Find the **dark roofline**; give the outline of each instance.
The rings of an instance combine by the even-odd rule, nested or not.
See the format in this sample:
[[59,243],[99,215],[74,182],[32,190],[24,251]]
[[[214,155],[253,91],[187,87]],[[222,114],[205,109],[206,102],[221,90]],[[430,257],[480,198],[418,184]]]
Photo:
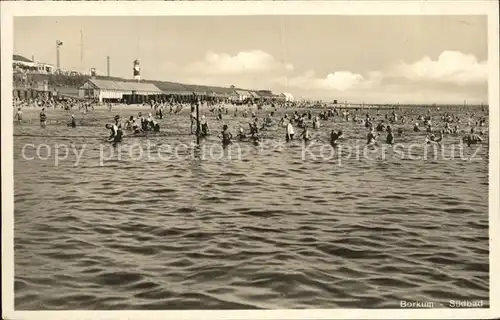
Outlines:
[[[246,89],[238,87],[233,88],[229,87],[223,87],[204,85],[183,84],[183,83],[168,81],[143,79],[140,83],[146,83],[154,85],[162,92],[195,92],[199,95],[202,92],[207,92],[207,94],[214,93],[221,95],[229,96],[233,94],[235,90],[240,90],[248,92],[251,94],[253,92],[262,97],[257,90]],[[117,77],[106,77],[108,76],[98,74],[95,78],[97,80],[104,80],[120,82],[136,82],[136,80]],[[85,74],[75,75],[73,79],[78,79],[75,85],[78,90],[85,82],[92,79],[89,75]],[[50,80],[51,78],[58,79],[64,79],[68,75],[50,74],[38,74],[41,78]],[[271,90],[267,90],[268,92],[272,92]],[[268,97],[272,97],[272,95],[268,95]]]
[[23,56],[15,54],[13,54],[13,60],[15,60],[25,62],[29,62],[33,63],[34,61],[31,60],[26,58]]

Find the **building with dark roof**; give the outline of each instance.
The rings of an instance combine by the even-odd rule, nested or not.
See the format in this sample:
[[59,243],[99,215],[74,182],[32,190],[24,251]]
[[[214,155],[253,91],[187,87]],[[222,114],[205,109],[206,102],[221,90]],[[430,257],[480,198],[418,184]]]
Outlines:
[[260,90],[256,92],[259,96],[261,100],[265,100],[269,101],[273,99],[274,97],[272,91],[268,90]]
[[[101,102],[105,101],[130,100],[131,95],[134,102],[141,102],[147,99],[148,96],[156,96],[165,94],[158,87],[151,83],[132,82],[97,79],[90,79],[78,88],[80,98],[95,99]],[[141,98],[136,99],[137,95]]]

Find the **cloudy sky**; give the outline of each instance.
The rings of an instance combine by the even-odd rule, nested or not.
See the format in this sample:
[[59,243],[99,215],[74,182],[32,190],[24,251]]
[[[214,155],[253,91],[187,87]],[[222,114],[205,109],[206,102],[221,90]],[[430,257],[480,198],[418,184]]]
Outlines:
[[[55,40],[62,40],[61,67],[82,71],[96,68],[99,74],[106,75],[106,55],[111,57],[111,76],[132,78],[132,61],[140,58],[143,78],[186,83],[241,87],[251,89],[271,89],[278,92],[289,92],[299,97],[358,102],[442,103],[487,102],[487,19],[481,16],[236,16],[213,17],[28,17],[16,18],[14,24],[14,52],[50,64],[56,64]],[[83,35],[83,60],[81,56],[81,31]]]

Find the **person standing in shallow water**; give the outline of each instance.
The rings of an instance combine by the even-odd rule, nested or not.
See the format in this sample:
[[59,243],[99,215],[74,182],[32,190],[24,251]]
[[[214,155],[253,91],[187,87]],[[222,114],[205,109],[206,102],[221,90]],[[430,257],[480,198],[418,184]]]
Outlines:
[[310,134],[308,130],[307,125],[304,125],[302,133],[301,132],[300,137],[305,143],[306,141],[306,143],[310,141]]
[[232,134],[230,133],[227,125],[223,125],[223,129],[219,137],[222,141],[223,147],[225,147],[229,146],[232,142]]
[[333,130],[332,129],[330,136],[330,144],[334,147],[338,146],[338,145],[337,141],[344,136],[342,130],[338,130],[338,132],[336,132]]
[[391,126],[387,126],[386,130],[387,132],[386,142],[387,144],[391,144],[392,145],[394,141],[394,137]]
[[370,127],[370,130],[368,134],[367,135],[367,144],[374,144],[377,138],[377,136],[374,131],[373,127]]
[[210,132],[207,121],[205,117],[205,115],[202,116],[201,127],[201,132],[200,136],[203,137],[207,137],[210,133]]
[[195,107],[193,104],[191,107],[190,121],[191,119],[190,132],[192,134],[194,134],[195,130],[194,127],[195,129],[197,125],[196,112]]
[[42,111],[40,113],[40,124],[42,128],[45,128],[47,123],[47,117],[45,113],[45,108],[42,108]]
[[474,128],[471,128],[470,133],[471,134],[469,134],[463,138],[463,141],[467,143],[468,147],[475,144],[481,143],[483,139],[477,134],[475,132]]
[[18,124],[21,124],[22,120],[22,113],[21,108],[18,108],[17,111],[15,118],[16,119],[17,119]]
[[291,122],[292,121],[288,121],[288,123],[286,129],[286,142],[293,140],[294,136],[294,131],[293,126]]

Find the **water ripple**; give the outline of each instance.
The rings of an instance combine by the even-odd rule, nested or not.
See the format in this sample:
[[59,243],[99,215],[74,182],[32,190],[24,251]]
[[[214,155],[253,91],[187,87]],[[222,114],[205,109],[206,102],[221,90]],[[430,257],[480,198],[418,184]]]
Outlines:
[[[489,299],[488,175],[487,145],[478,154],[483,161],[416,160],[391,158],[395,150],[387,150],[390,157],[373,161],[346,159],[341,163],[302,159],[299,142],[264,153],[251,145],[246,157],[240,161],[223,158],[216,160],[177,159],[141,161],[110,159],[100,165],[98,140],[82,139],[77,135],[101,137],[107,133],[102,128],[109,114],[101,110],[86,116],[91,125],[68,132],[66,127],[48,127],[53,138],[45,139],[37,126],[15,126],[15,133],[35,135],[14,138],[15,209],[15,305],[18,310],[51,309],[225,309],[394,307],[401,299],[433,301],[443,303],[451,299]],[[62,143],[69,140],[76,144],[88,144],[77,167],[71,156],[56,167],[53,160],[24,160],[20,154],[23,143]],[[365,128],[336,118],[324,123],[320,135],[326,135],[333,128],[342,128],[348,140],[364,136]],[[189,125],[187,114],[169,116],[161,121],[169,132],[185,133]],[[192,136],[179,136],[150,138],[152,153],[172,141],[192,142]],[[423,138],[407,129],[406,144]],[[63,120],[68,115],[50,110],[49,118]],[[282,139],[282,130],[269,130],[268,137]],[[135,114],[138,110],[122,111],[123,118]],[[226,121],[234,131],[239,119]],[[212,114],[206,114],[209,122],[217,124]],[[454,145],[453,138],[446,138],[445,145]],[[27,111],[26,118],[38,116]],[[410,118],[417,110],[409,110]],[[57,135],[75,135],[66,138]]]

